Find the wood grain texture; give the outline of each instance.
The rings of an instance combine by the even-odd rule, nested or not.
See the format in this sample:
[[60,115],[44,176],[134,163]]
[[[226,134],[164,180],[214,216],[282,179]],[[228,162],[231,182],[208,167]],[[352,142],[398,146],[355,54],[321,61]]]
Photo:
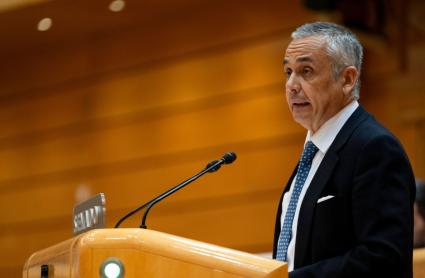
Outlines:
[[27,278],[38,277],[40,264],[47,264],[54,269],[55,277],[78,277],[85,278],[98,276],[102,263],[112,256],[121,262],[126,277],[168,277],[172,276],[179,277],[224,277],[228,278],[245,277],[287,277],[287,264],[242,252],[151,230],[132,228],[134,229],[104,229],[91,231],[33,254],[26,262],[23,277]]

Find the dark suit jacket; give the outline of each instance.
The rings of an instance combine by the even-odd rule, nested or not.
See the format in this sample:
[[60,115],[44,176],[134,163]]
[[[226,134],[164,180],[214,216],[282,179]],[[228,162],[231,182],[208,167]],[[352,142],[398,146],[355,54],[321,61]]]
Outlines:
[[[397,139],[360,106],[344,125],[325,155],[307,191],[301,206],[298,221],[295,250],[294,271],[289,274],[290,278],[303,277],[319,277],[323,278],[340,277],[370,277],[403,278],[412,277],[413,215],[413,206],[415,191],[415,182],[409,161]],[[281,227],[280,222],[282,197],[276,219],[273,255],[275,259],[277,243]],[[336,196],[317,204],[318,199],[329,195]],[[290,185],[296,173],[296,168],[286,187],[285,192],[289,190]]]

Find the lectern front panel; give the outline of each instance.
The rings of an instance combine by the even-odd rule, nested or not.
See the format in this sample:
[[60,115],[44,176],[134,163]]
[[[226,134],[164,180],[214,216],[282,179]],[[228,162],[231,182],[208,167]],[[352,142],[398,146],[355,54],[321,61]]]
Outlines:
[[215,277],[231,278],[242,277],[287,277],[287,265],[280,262],[259,257],[251,254],[154,231],[141,229],[101,229],[87,232],[59,244],[33,254],[27,261],[24,267],[23,278],[41,278],[42,267],[48,267],[48,278],[55,277],[73,278],[104,277],[109,277],[107,272],[113,273],[111,277]]

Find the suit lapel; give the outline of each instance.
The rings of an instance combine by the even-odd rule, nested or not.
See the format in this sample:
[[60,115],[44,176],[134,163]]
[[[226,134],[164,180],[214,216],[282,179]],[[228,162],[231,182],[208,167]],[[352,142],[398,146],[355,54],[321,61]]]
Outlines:
[[296,268],[304,264],[304,262],[310,242],[311,225],[317,200],[318,200],[323,189],[327,183],[339,159],[336,153],[327,153],[317,171],[307,191],[302,203],[299,214],[297,228],[296,247],[295,254],[294,267]]
[[342,148],[357,126],[369,116],[360,105],[344,125],[325,155],[306,193],[301,206],[298,218],[296,244],[294,267],[297,268],[306,264],[308,249],[310,242],[311,227],[313,219],[315,207],[323,189],[328,182],[339,160],[338,152],[340,148]]

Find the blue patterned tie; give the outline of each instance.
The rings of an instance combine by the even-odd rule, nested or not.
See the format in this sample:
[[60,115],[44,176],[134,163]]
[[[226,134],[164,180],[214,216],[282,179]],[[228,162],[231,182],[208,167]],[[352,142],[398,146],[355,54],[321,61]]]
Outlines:
[[295,213],[299,197],[311,167],[312,161],[318,149],[310,140],[306,144],[300,160],[298,168],[294,187],[286,213],[278,242],[277,252],[276,259],[280,261],[287,261],[287,254],[288,246],[292,236],[292,226]]

